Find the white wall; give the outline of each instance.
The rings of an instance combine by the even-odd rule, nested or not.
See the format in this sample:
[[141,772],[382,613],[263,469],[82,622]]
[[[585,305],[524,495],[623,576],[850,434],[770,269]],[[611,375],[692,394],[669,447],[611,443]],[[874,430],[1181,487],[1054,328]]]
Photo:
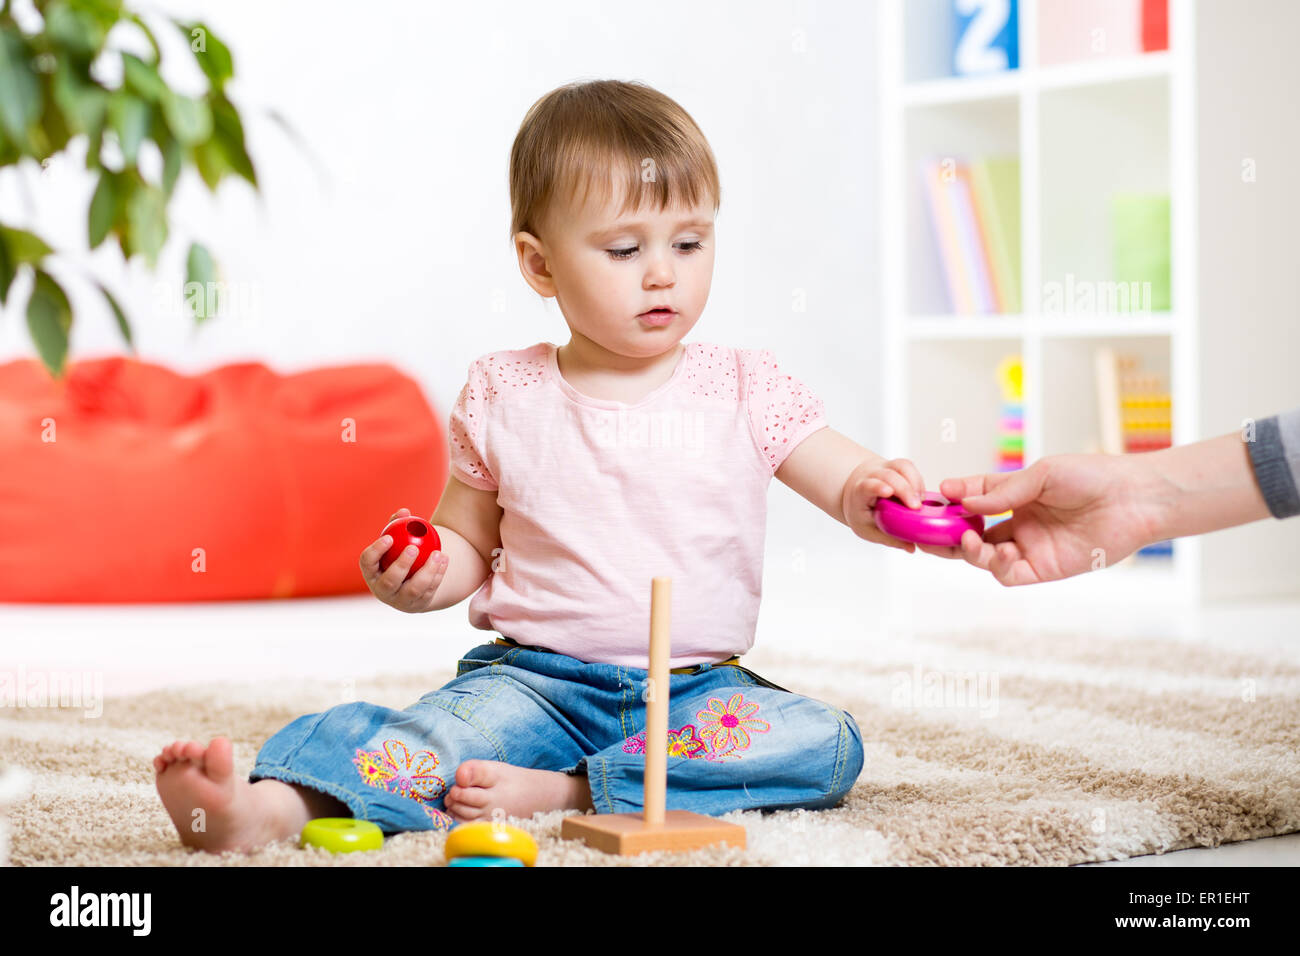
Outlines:
[[[203,20],[232,47],[237,75],[229,93],[244,115],[249,146],[263,186],[260,200],[241,181],[227,181],[214,199],[193,173],[182,179],[172,206],[173,232],[154,278],[138,263],[125,270],[115,244],[104,244],[87,264],[119,294],[134,324],[141,357],[183,370],[201,370],[227,361],[260,360],[283,372],[321,364],[390,360],[421,380],[444,421],[473,357],[491,350],[568,340],[568,330],[552,299],[543,304],[522,280],[508,237],[507,162],[511,141],[529,104],[553,87],[578,78],[640,79],[678,100],[702,127],[718,158],[723,192],[713,293],[689,340],[768,347],[824,396],[833,426],[873,449],[879,437],[875,224],[875,12],[872,4],[753,0],[664,8],[597,2],[456,4],[390,0],[371,3],[241,0],[190,4],[165,0],[160,9]],[[34,223],[59,249],[85,251],[85,212],[94,184],[83,168],[84,144],[76,155],[25,176],[31,204],[11,170],[0,178],[0,219]],[[232,312],[196,329],[180,310],[184,254],[192,237],[208,242],[233,295]],[[124,350],[108,312],[74,269],[50,269],[66,281],[77,314],[70,353],[80,359]],[[776,549],[784,526],[807,549],[822,534],[856,543],[852,534],[774,481],[771,527]],[[164,76],[194,92],[203,82],[178,31],[164,33]],[[0,360],[34,354],[21,313],[11,305],[0,323]],[[317,159],[306,158],[264,111],[278,109],[301,133]],[[795,312],[796,290],[803,290],[807,311]]]
[[[1296,225],[1300,218],[1300,198],[1293,167],[1300,150],[1300,125],[1296,120],[1295,92],[1300,76],[1293,40],[1300,27],[1300,7],[1291,0],[1252,0],[1248,16],[1231,0],[1203,0],[1196,6],[1199,188],[1198,203],[1199,308],[1202,316],[1200,430],[1205,437],[1241,430],[1245,419],[1265,417],[1300,406],[1300,377],[1295,369],[1300,350],[1300,312],[1296,298]],[[1268,520],[1207,535],[1202,546],[1203,593],[1207,599],[1300,595],[1300,519]]]

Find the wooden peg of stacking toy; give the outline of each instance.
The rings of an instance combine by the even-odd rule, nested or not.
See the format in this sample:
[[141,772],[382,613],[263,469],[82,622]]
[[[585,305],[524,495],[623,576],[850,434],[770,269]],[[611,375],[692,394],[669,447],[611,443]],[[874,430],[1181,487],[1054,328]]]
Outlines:
[[601,851],[618,855],[631,855],[651,851],[685,851],[718,844],[746,847],[746,832],[744,827],[694,812],[679,810],[666,811],[666,779],[671,607],[671,577],[652,578],[647,706],[643,813],[569,815],[562,822],[561,839],[579,839]]

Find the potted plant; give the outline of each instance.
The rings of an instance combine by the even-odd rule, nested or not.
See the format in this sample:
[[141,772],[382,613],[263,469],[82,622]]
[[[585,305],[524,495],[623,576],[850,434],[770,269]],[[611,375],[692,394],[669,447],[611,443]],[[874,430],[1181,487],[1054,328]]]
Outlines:
[[[212,192],[226,176],[239,177],[257,190],[257,174],[245,146],[243,121],[225,89],[235,72],[230,50],[204,23],[168,18],[168,28],[180,31],[208,85],[203,96],[187,96],[173,90],[161,77],[162,51],[152,27],[122,0],[30,0],[20,23],[14,0],[0,1],[0,170],[25,163],[44,164],[82,136],[86,139],[85,167],[98,178],[85,215],[89,248],[114,239],[126,260],[140,255],[152,270],[169,235],[168,206],[178,179],[186,168],[193,168]],[[25,271],[31,273],[31,290],[26,306],[27,327],[43,363],[56,378],[63,376],[73,313],[62,285],[46,270],[47,261],[59,254],[37,233],[0,220],[0,306],[10,301],[16,276]],[[191,242],[186,259],[186,301],[197,323],[210,317],[206,292],[217,277],[214,262],[204,244]],[[102,281],[87,275],[105,300],[133,354],[130,323],[121,305]],[[119,47],[119,37],[136,30],[150,52],[140,56]],[[140,158],[153,149],[161,158],[160,171],[145,174]],[[105,75],[121,75],[112,87],[101,81]]]

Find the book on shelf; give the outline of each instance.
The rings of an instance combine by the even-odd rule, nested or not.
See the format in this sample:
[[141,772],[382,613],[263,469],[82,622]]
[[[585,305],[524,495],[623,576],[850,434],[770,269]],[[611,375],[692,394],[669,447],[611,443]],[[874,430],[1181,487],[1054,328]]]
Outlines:
[[952,156],[925,160],[922,172],[931,225],[951,311],[956,314],[1006,314],[1020,311],[1020,222],[1019,165],[1018,157],[982,157],[969,162]]
[[1110,198],[1112,237],[1112,276],[1122,294],[1116,296],[1116,311],[1141,312],[1168,312],[1171,307],[1171,266],[1170,199],[1168,194],[1115,193]]
[[1018,157],[984,157],[972,162],[970,170],[970,179],[976,207],[984,234],[989,266],[996,289],[1001,312],[1015,314],[1021,312],[1020,209],[1020,166]]
[[1138,55],[1167,49],[1167,0],[1038,0],[1039,65],[1046,66],[1095,59],[1105,59]]

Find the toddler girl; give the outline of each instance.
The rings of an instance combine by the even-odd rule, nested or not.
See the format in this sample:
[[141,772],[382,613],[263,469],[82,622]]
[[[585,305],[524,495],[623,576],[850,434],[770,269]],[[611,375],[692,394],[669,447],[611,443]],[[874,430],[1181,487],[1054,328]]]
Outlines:
[[[522,275],[541,296],[555,296],[572,334],[568,343],[493,352],[474,360],[450,417],[451,475],[432,519],[444,548],[406,583],[410,552],[379,573],[379,560],[392,542],[381,536],[360,556],[361,573],[378,599],[409,613],[447,608],[469,597],[470,623],[498,636],[465,652],[454,679],[401,711],[355,701],[296,718],[265,743],[247,780],[235,778],[228,738],[173,743],[154,760],[160,794],[186,846],[245,850],[298,833],[313,816],[350,816],[375,822],[385,833],[451,827],[455,822],[557,809],[639,812],[646,746],[668,748],[667,807],[717,815],[734,809],[835,807],[850,789],[864,764],[860,731],[851,713],[781,688],[738,663],[753,643],[760,598],[767,491],[773,475],[864,539],[913,551],[874,526],[875,498],[895,494],[915,508],[925,483],[910,461],[886,461],[827,427],[822,402],[766,350],[683,341],[704,310],[711,282],[720,191],[713,155],[700,129],[677,103],[643,84],[598,80],[561,86],[529,108],[510,155],[511,229]],[[669,739],[644,739],[651,579],[672,578]]]

